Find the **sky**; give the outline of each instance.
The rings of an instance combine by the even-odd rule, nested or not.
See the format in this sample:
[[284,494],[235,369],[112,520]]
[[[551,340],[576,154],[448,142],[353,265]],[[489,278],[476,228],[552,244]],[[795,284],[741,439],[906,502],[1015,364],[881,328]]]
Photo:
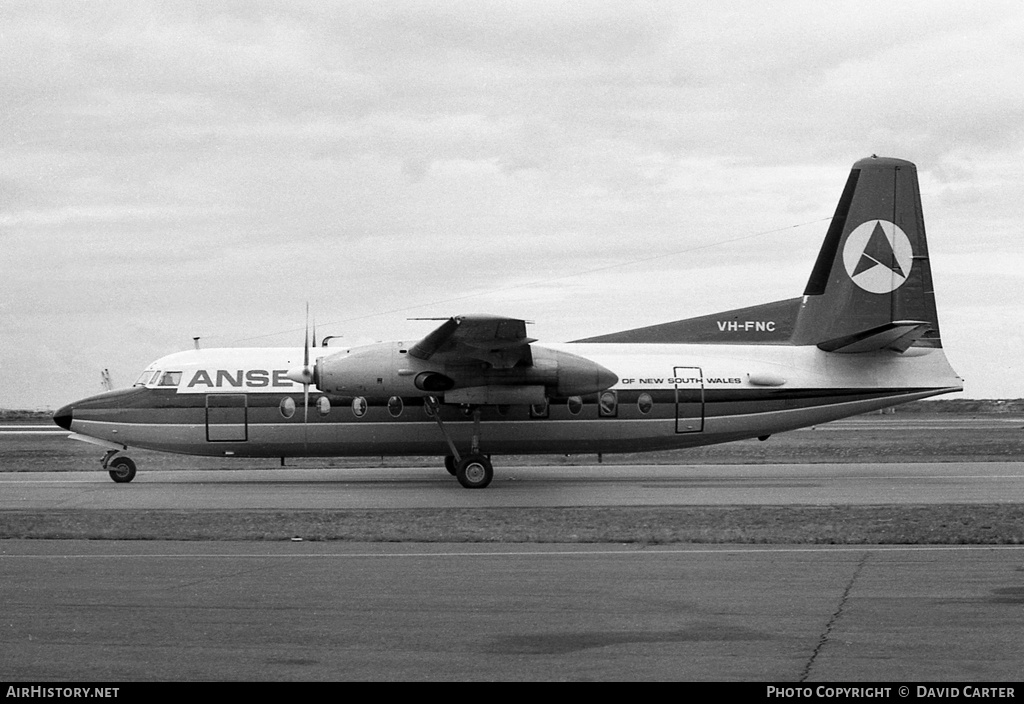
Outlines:
[[439,323],[408,319],[488,312],[531,320],[530,336],[554,343],[801,295],[852,163],[874,153],[917,163],[944,347],[970,398],[1024,398],[1024,237],[1024,4],[1017,2],[599,2],[440,2],[0,2],[0,408],[51,409],[99,391],[103,368],[118,386],[129,386],[149,362],[171,352],[202,346],[302,346],[307,302],[320,336],[338,335],[347,346],[386,339],[420,339]]

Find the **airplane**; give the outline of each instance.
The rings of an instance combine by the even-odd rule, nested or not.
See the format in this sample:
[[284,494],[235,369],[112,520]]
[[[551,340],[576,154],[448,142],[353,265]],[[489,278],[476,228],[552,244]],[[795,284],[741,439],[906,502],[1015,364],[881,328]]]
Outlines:
[[484,488],[493,480],[493,454],[610,453],[693,447],[770,435],[963,389],[963,381],[948,364],[941,343],[916,168],[910,161],[873,156],[854,163],[802,296],[733,310],[555,344],[541,344],[527,334],[526,320],[490,315],[451,316],[420,340],[383,342],[353,348],[316,347],[311,365],[308,330],[303,348],[188,349],[150,363],[133,387],[99,394],[59,408],[53,421],[77,438],[107,448],[101,463],[116,483],[131,482],[137,465],[123,453],[130,447],[192,455],[258,457],[339,456],[443,455],[446,468],[464,488]]

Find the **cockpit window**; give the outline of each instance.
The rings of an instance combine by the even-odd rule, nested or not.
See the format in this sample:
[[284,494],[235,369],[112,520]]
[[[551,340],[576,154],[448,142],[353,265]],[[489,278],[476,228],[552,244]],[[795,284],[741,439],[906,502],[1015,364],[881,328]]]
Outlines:
[[163,387],[177,387],[181,380],[182,372],[178,371],[168,371],[163,373],[162,377],[160,379],[158,386]]
[[138,379],[133,386],[137,387],[146,385],[151,382],[153,375],[154,377],[155,372],[151,370],[145,370]]

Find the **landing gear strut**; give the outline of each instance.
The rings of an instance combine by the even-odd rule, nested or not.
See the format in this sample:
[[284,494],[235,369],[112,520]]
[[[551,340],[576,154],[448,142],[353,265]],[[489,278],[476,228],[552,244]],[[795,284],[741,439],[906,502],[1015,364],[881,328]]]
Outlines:
[[460,455],[440,416],[440,405],[436,397],[431,396],[426,399],[432,415],[437,423],[449,446],[451,454],[445,457],[445,467],[448,472],[457,478],[460,484],[467,489],[484,488],[489,485],[493,477],[493,465],[488,457],[480,453],[480,420],[481,412],[479,407],[473,408],[473,431],[470,454],[465,456]]

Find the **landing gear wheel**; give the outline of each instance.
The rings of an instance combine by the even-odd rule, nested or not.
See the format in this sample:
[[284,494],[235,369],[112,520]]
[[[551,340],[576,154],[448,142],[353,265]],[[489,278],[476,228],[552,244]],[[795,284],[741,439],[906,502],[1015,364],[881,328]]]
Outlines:
[[456,474],[458,481],[464,488],[473,489],[482,489],[489,485],[493,477],[493,467],[489,459],[482,455],[471,455],[466,457],[459,463]]
[[117,457],[109,463],[109,475],[114,482],[121,483],[127,483],[132,481],[136,474],[136,465],[129,457]]
[[457,463],[453,455],[449,455],[445,457],[444,463],[445,467],[449,474],[453,476],[457,476]]

